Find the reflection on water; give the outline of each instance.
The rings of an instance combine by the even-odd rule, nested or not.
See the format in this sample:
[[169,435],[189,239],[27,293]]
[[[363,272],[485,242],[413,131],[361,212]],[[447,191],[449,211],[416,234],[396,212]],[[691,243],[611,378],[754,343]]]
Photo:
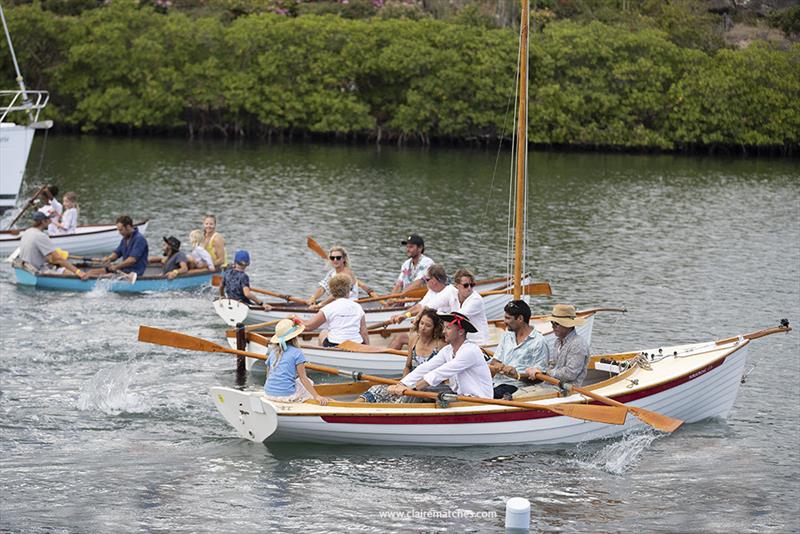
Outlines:
[[[797,404],[800,343],[796,333],[753,341],[749,358],[759,364],[742,389],[729,420],[687,425],[669,437],[651,431],[574,447],[433,449],[254,444],[239,440],[214,409],[206,393],[209,386],[235,384],[235,359],[227,355],[179,351],[135,342],[138,324],[149,324],[222,342],[222,325],[210,308],[213,290],[132,296],[99,291],[84,295],[16,289],[9,268],[0,269],[1,346],[0,376],[1,530],[135,531],[360,530],[371,531],[426,529],[483,531],[502,528],[505,499],[518,495],[532,500],[534,529],[573,531],[665,530],[670,531],[790,531],[798,517]],[[327,267],[304,245],[308,234],[325,246],[344,244],[360,277],[377,288],[391,288],[405,255],[399,241],[412,231],[424,235],[428,254],[451,271],[466,265],[483,277],[506,273],[508,177],[492,170],[509,168],[508,155],[485,151],[203,143],[166,140],[49,137],[41,180],[78,193],[83,222],[112,222],[120,213],[152,218],[148,240],[155,251],[161,236],[173,234],[185,242],[206,211],[215,213],[230,250],[250,249],[252,285],[308,297]],[[595,352],[635,349],[735,335],[800,317],[800,178],[794,161],[539,153],[532,155],[528,243],[534,278],[551,282],[556,296],[534,301],[535,312],[547,312],[554,302],[628,307],[626,316],[598,315],[592,341]],[[384,511],[496,511],[496,518],[437,517],[381,517]],[[263,377],[248,377],[248,387],[262,387]]]

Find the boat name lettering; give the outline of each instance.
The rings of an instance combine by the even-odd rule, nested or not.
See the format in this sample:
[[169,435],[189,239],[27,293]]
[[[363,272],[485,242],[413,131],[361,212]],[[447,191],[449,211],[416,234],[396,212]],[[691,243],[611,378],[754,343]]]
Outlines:
[[688,380],[689,379],[697,378],[696,377],[706,373],[707,372],[711,369],[711,366],[708,366],[695,372],[688,376]]

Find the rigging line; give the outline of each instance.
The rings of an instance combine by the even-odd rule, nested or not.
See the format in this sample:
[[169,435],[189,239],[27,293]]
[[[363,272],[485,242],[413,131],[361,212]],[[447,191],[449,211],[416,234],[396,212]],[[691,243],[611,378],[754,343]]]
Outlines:
[[508,115],[514,101],[515,96],[509,95],[509,97],[504,115],[503,125],[499,137],[500,141],[499,142],[492,174],[492,180],[490,185],[489,194],[486,199],[485,209],[478,226],[482,227],[487,217],[491,198],[494,191],[494,187],[497,174],[497,170],[499,163],[503,145],[503,141],[505,134],[507,125]]

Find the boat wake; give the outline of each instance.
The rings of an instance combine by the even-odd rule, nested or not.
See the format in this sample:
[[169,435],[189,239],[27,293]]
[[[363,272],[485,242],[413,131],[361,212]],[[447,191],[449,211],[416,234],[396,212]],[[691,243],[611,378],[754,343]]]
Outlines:
[[85,293],[88,298],[106,298],[110,292],[110,288],[114,280],[110,278],[99,278],[96,282],[93,288],[89,292]]
[[605,444],[599,449],[587,450],[580,446],[576,452],[577,457],[571,461],[582,468],[598,469],[614,475],[621,475],[635,467],[642,455],[649,447],[653,441],[664,434],[652,429],[640,429],[625,433],[622,438],[615,438],[607,442],[596,442],[592,445]]
[[77,408],[82,411],[89,410],[98,410],[110,415],[116,415],[123,412],[132,413],[140,413],[148,411],[148,407],[140,396],[130,392],[129,388],[133,374],[129,369],[128,365],[122,363],[99,371],[86,383],[82,386],[77,403]]

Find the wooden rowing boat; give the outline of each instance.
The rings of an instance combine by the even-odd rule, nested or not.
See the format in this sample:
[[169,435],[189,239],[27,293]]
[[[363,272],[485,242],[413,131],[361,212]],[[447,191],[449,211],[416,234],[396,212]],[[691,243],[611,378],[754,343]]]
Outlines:
[[[78,226],[74,234],[49,236],[53,243],[58,247],[69,252],[72,256],[87,256],[104,254],[115,250],[120,241],[121,237],[115,224],[95,225]],[[21,237],[21,231],[13,230],[0,231],[0,256],[6,257],[12,254],[19,246]],[[149,219],[135,225],[142,235],[146,235]]]
[[[624,426],[581,420],[539,409],[525,409],[458,402],[442,405],[426,403],[400,404],[364,404],[351,401],[373,384],[359,381],[341,384],[322,384],[317,386],[319,394],[337,399],[323,407],[312,400],[298,405],[268,401],[262,391],[245,391],[224,387],[211,387],[210,393],[216,407],[242,438],[256,442],[305,442],[330,444],[441,446],[536,445],[573,443],[615,436],[644,424],[638,418],[628,417]],[[591,360],[586,389],[630,406],[642,408],[691,423],[711,418],[725,418],[733,407],[745,367],[747,347],[752,339],[790,330],[788,323],[779,327],[717,341],[679,345],[625,353],[593,356]],[[563,406],[592,403],[588,397],[576,393],[565,396],[549,395],[525,400],[539,404]]]

